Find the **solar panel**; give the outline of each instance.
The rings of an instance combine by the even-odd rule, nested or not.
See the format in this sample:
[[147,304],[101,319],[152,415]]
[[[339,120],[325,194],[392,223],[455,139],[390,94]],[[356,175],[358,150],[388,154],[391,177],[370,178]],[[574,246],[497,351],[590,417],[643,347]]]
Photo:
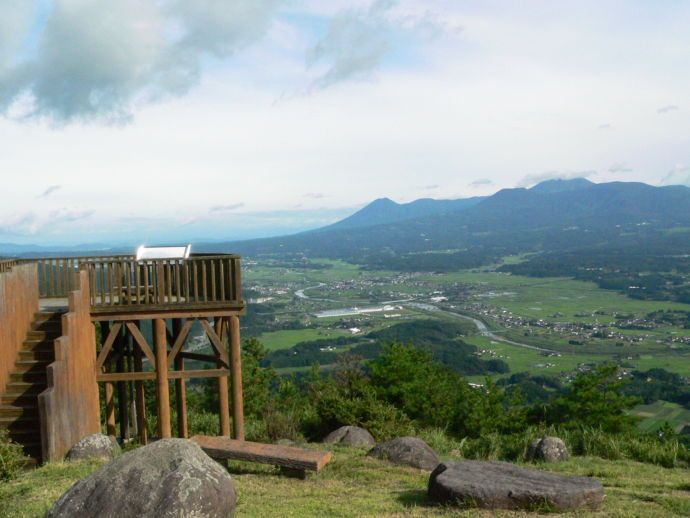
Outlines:
[[136,253],[136,260],[167,259],[186,259],[190,256],[191,250],[191,244],[178,246],[139,246]]

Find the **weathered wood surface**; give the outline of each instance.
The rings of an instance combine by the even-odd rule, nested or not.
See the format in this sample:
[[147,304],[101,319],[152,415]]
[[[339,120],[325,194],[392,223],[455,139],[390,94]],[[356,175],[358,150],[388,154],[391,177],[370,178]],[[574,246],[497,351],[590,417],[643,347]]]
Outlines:
[[[98,373],[96,377],[98,382],[112,382],[123,381],[152,380],[156,379],[156,371],[144,371],[146,372],[102,373]],[[180,379],[205,378],[231,375],[229,369],[199,369],[201,370],[168,371],[168,380]]]
[[211,457],[218,460],[229,459],[268,464],[280,466],[297,470],[305,470],[319,472],[332,458],[331,452],[293,447],[236,440],[225,437],[217,437],[197,435],[191,438]]
[[69,312],[62,316],[62,325],[63,335],[55,341],[55,362],[49,365],[47,371],[47,388],[39,396],[43,458],[44,461],[60,460],[74,444],[87,435],[100,432],[100,413],[98,387],[96,380],[96,350],[95,331],[92,323],[89,308],[89,281],[86,272],[80,271],[77,280],[77,289],[69,294]]
[[0,274],[0,397],[3,393],[11,372],[14,368],[15,361],[30,328],[35,314],[39,309],[39,300],[37,278],[37,269],[35,264],[28,264],[20,265],[13,261],[3,261],[3,270]]

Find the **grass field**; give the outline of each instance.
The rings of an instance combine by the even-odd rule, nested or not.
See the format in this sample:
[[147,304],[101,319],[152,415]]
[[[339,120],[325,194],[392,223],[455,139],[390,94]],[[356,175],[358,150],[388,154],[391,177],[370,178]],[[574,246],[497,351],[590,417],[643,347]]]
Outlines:
[[257,338],[267,349],[272,350],[284,349],[289,348],[299,342],[316,340],[326,338],[336,338],[342,336],[346,336],[351,333],[339,330],[327,330],[320,327],[315,329],[286,330],[264,333]]
[[[303,481],[280,476],[274,468],[261,465],[232,462],[229,467],[238,495],[237,518],[262,518],[269,516],[310,518],[347,517],[380,517],[391,518],[414,517],[431,517],[532,518],[546,515],[540,513],[493,510],[463,510],[451,507],[434,505],[427,500],[426,491],[429,473],[411,468],[397,466],[364,456],[367,449],[314,445],[320,449],[327,448],[334,452],[334,460],[318,475],[310,475]],[[596,458],[578,457],[566,462],[549,465],[547,470],[563,474],[595,477],[605,486],[604,508],[598,512],[582,511],[557,514],[565,518],[577,517],[648,518],[689,516],[690,512],[690,486],[687,469],[678,468],[670,469],[629,461],[607,461]],[[24,474],[19,480],[0,484],[0,518],[41,518],[58,497],[75,482],[98,467],[98,463],[82,461],[74,464],[54,463]],[[440,452],[443,459],[454,458],[452,452]]]
[[686,409],[679,404],[663,401],[657,401],[648,405],[639,405],[633,409],[631,413],[643,419],[638,425],[642,430],[649,431],[654,431],[660,428],[666,421],[678,432],[682,429],[684,425],[690,424],[690,410]]

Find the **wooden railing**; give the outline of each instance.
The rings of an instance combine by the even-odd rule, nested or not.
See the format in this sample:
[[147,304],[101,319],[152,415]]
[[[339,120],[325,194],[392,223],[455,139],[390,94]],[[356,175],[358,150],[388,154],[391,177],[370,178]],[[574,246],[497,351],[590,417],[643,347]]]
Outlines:
[[75,279],[81,265],[87,263],[95,263],[125,259],[132,259],[131,255],[119,255],[115,256],[92,256],[28,259],[22,261],[38,263],[39,294],[41,298],[65,298],[72,291],[76,288]]
[[186,259],[162,259],[137,261],[132,255],[124,255],[23,259],[14,259],[0,262],[0,271],[10,271],[13,265],[33,262],[37,265],[39,297],[44,298],[66,298],[70,292],[77,288],[77,275],[80,270],[87,270],[90,288],[89,296],[92,312],[129,311],[139,311],[143,309],[164,310],[173,307],[210,307],[243,305],[241,290],[240,257],[236,255],[220,255],[194,255]]
[[20,260],[16,259],[8,259],[6,260],[1,260],[0,263],[0,273],[6,273],[11,271],[13,267],[19,264],[20,264]]
[[135,311],[145,307],[154,310],[167,309],[171,306],[219,306],[231,304],[242,304],[239,255],[219,255],[215,256],[193,256],[187,259],[164,259],[137,261],[132,258],[84,262],[80,267],[87,270],[91,287],[90,296],[92,311],[128,310]]

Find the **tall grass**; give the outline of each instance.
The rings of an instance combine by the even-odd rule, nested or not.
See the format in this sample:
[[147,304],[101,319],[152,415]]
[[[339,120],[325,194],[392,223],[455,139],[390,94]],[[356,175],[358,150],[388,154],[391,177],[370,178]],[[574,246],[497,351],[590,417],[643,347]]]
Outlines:
[[658,465],[668,468],[690,466],[690,450],[675,438],[660,438],[653,435],[634,432],[611,434],[598,429],[586,427],[574,429],[535,426],[527,428],[520,433],[506,434],[491,433],[478,438],[453,439],[440,429],[419,430],[418,435],[433,447],[439,454],[468,459],[518,461],[524,460],[528,444],[534,439],[545,436],[555,436],[561,438],[573,455],[598,457],[610,460],[633,460]]

